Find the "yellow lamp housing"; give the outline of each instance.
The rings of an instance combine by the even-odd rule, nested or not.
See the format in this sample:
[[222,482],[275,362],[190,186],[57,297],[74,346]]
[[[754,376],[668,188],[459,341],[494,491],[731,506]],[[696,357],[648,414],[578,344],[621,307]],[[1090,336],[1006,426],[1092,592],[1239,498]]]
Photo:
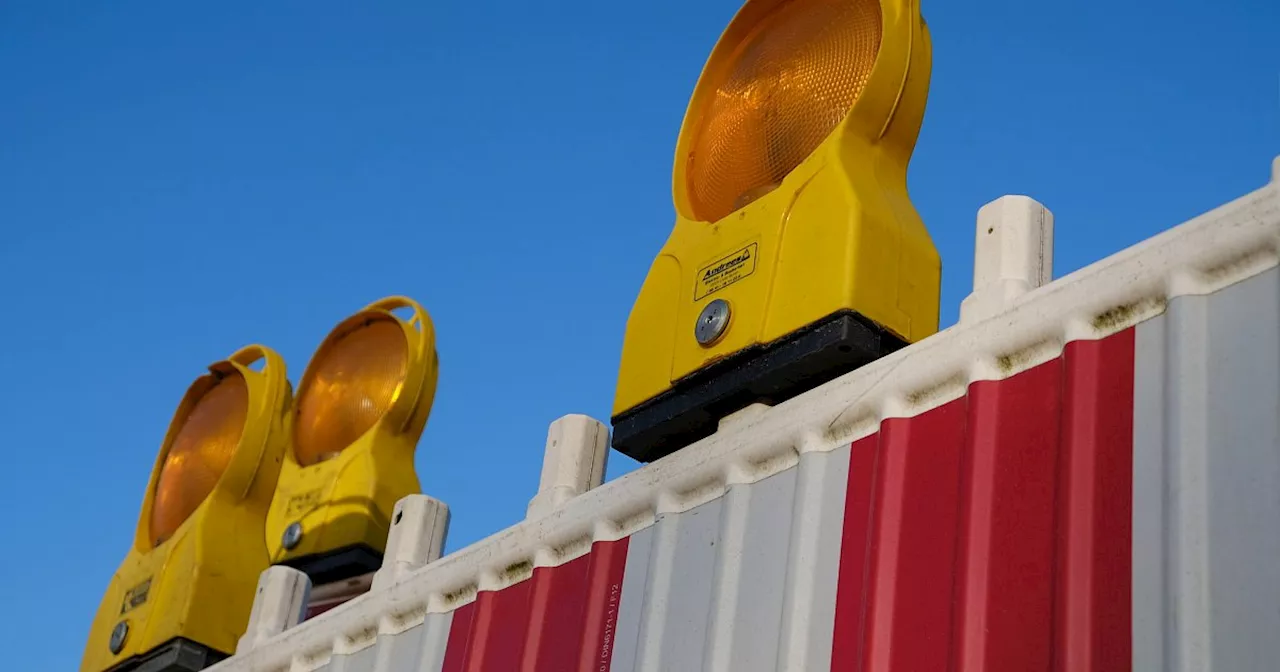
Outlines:
[[[200,670],[230,655],[247,626],[259,576],[271,564],[262,532],[287,444],[290,400],[290,389],[283,359],[270,349],[254,344],[213,365],[189,387],[175,414],[154,465],[131,548],[108,587],[92,625],[81,666],[82,672],[141,670]],[[260,371],[250,367],[262,360]]]
[[[436,388],[438,365],[433,324],[421,306],[407,297],[388,297],[372,304],[339,324],[324,340],[309,363],[297,390],[291,445],[287,451],[266,528],[273,564],[287,565],[308,573],[314,585],[327,584],[376,571],[381,563],[394,507],[399,499],[421,491],[414,466],[415,449],[430,412]],[[392,311],[411,308],[413,317],[404,321]]]
[[752,403],[776,404],[937,331],[941,272],[939,256],[907,192],[907,169],[924,116],[931,66],[931,42],[917,0],[747,0],[715,46],[692,96],[678,140],[673,180],[676,225],[648,273],[627,323],[613,410],[614,448],[640,461],[652,461],[714,432],[719,419]]

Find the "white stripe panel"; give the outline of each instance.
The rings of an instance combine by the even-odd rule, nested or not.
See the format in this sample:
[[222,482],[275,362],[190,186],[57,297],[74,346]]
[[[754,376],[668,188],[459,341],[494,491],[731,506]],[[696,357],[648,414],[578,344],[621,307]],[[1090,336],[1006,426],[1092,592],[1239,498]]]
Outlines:
[[654,526],[631,537],[611,672],[698,670],[745,672],[784,670],[822,670],[829,669],[850,448],[846,447],[830,452],[803,453],[797,466],[751,484],[732,484],[725,495],[688,511],[660,516]]
[[1274,670],[1280,652],[1280,530],[1280,270],[1272,270],[1210,295],[1179,297],[1170,302],[1166,315],[1138,325],[1136,342],[1133,591],[1134,670]]

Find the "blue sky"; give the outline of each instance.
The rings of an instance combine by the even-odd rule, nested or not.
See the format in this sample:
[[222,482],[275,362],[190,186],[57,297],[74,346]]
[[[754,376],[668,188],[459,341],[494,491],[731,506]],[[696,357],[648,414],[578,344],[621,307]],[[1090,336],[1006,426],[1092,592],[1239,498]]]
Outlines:
[[[0,574],[8,578],[0,639],[13,670],[74,670],[101,594],[130,541],[154,456],[181,393],[204,366],[248,342],[263,342],[284,354],[294,380],[330,326],[375,298],[401,293],[418,298],[434,317],[442,365],[437,400],[418,452],[418,470],[426,492],[451,504],[451,550],[519,521],[536,486],[547,424],[567,412],[608,419],[625,319],[647,268],[673,224],[669,181],[676,133],[701,65],[740,0],[534,3],[477,0],[363,5],[325,1],[261,3],[7,2],[0,6],[0,371],[0,410],[7,463]],[[943,323],[952,324],[971,283],[972,228],[977,207],[1008,192],[1032,195],[1056,214],[1056,276],[1079,268],[1264,184],[1280,142],[1280,7],[1273,0],[1035,3],[995,0],[959,3],[925,2],[936,50],[932,93],[910,176],[911,192],[944,258]],[[615,453],[610,478],[635,467]]]

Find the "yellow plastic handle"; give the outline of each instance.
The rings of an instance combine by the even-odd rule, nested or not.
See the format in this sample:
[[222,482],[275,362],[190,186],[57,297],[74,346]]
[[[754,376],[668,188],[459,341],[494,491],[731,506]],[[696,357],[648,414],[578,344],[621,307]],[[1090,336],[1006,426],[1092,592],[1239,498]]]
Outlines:
[[262,373],[266,373],[272,370],[273,366],[279,366],[283,360],[277,353],[257,344],[253,344],[244,347],[232,354],[227,360],[248,369],[258,361],[265,360]]
[[[399,319],[392,311],[403,308],[413,309],[413,316],[406,322],[419,332],[414,357],[418,372],[419,381],[412,391],[412,396],[403,408],[414,409],[421,398],[428,379],[428,368],[433,365],[429,358],[430,352],[434,348],[435,340],[434,328],[429,315],[418,302],[408,297],[398,295],[384,298],[369,304],[363,311],[383,311]],[[404,417],[398,430],[402,430],[412,421],[413,413],[409,412]]]
[[411,308],[414,314],[407,322],[420,329],[427,320],[425,311],[419,303],[407,296],[390,296],[374,302],[366,306],[365,310],[380,310],[388,312],[403,308]]
[[[227,362],[247,378],[251,392],[258,400],[246,422],[246,428],[256,428],[256,433],[243,435],[241,441],[247,443],[245,449],[236,453],[224,476],[234,474],[234,480],[241,485],[233,491],[237,501],[249,496],[268,447],[268,436],[273,430],[270,414],[284,409],[286,391],[288,387],[287,372],[283,358],[276,351],[259,344],[251,344],[238,350],[227,358],[221,368],[225,371]],[[261,371],[255,371],[250,367],[260,361],[264,362]]]
[[392,296],[378,300],[366,306],[365,311],[383,311],[396,317],[392,311],[403,308],[409,308],[413,310],[413,316],[406,322],[415,328],[423,335],[417,342],[417,351],[416,355],[420,358],[426,355],[427,348],[434,345],[434,329],[429,315],[417,301],[405,296]]

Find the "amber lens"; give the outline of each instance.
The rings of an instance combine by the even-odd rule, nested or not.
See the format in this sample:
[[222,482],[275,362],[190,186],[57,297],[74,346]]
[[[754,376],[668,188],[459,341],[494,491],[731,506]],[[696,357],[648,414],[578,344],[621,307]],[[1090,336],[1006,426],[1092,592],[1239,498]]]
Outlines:
[[819,146],[849,112],[870,76],[880,45],[882,27],[879,0],[783,0],[709,67],[711,91],[693,134],[688,169],[688,193],[696,219],[715,222],[773,189]]
[[223,378],[200,397],[182,423],[170,446],[159,475],[151,516],[150,538],[153,548],[168,539],[208,496],[227,467],[241,438],[248,410],[248,391],[244,379],[237,373]]
[[310,366],[304,389],[300,390],[295,433],[295,457],[301,465],[310,465],[335,456],[370,429],[387,411],[397,398],[408,367],[406,339],[399,323],[385,319],[370,322],[349,332],[320,352]]

